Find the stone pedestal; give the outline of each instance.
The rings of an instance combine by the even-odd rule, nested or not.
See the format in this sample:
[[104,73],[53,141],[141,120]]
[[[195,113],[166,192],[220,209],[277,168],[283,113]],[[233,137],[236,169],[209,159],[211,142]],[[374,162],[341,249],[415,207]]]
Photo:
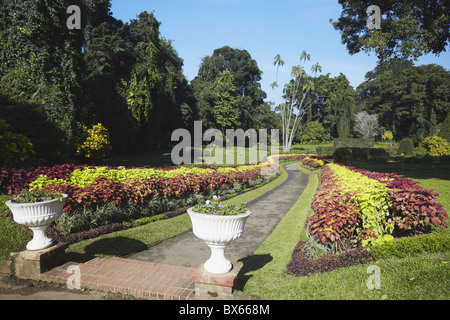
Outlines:
[[213,274],[206,271],[203,265],[196,269],[191,276],[191,280],[195,283],[195,300],[233,300],[233,292],[238,275],[242,268],[243,264],[233,264],[232,269],[228,273],[222,274]]
[[19,251],[11,252],[11,274],[21,279],[40,280],[41,274],[51,269],[64,263],[64,258],[65,250],[68,246],[68,244],[60,242],[50,247],[41,250],[31,251],[26,249]]

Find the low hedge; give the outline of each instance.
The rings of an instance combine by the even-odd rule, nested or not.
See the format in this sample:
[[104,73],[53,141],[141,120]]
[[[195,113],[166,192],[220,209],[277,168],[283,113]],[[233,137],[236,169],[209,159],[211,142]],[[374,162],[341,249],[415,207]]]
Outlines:
[[379,157],[387,157],[388,155],[387,151],[383,148],[337,148],[333,155],[333,159],[334,163],[339,163],[346,164],[350,161],[363,161],[374,158]]
[[318,155],[327,156],[333,156],[333,154],[337,148],[338,147],[329,147],[320,146],[316,147],[316,152]]
[[338,139],[334,139],[334,146],[339,148],[340,147],[361,148],[371,148],[375,145],[375,140],[373,139],[353,138],[340,138]]
[[385,259],[393,257],[400,258],[419,255],[425,253],[432,253],[450,250],[450,233],[448,232],[438,231],[438,232],[412,237],[408,237],[400,238],[395,241],[388,242],[378,245],[376,245],[369,249],[375,259]]

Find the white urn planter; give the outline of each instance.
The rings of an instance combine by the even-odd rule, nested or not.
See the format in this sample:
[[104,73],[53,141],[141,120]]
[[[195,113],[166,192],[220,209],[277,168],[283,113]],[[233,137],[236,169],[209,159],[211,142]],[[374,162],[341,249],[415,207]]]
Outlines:
[[204,263],[204,269],[210,273],[215,274],[223,274],[229,272],[232,268],[230,261],[225,258],[224,251],[230,242],[240,237],[243,233],[245,224],[251,213],[250,211],[239,215],[216,215],[200,213],[194,211],[193,208],[189,208],[188,213],[191,219],[193,227],[193,233],[210,247],[211,251],[211,257]]
[[66,194],[62,194],[62,200],[56,199],[32,203],[17,203],[10,200],[6,202],[6,204],[12,212],[14,221],[19,224],[24,225],[31,229],[33,233],[33,238],[26,246],[27,250],[41,250],[50,247],[53,243],[52,239],[48,238],[45,232],[48,226],[62,214],[65,202],[68,196]]

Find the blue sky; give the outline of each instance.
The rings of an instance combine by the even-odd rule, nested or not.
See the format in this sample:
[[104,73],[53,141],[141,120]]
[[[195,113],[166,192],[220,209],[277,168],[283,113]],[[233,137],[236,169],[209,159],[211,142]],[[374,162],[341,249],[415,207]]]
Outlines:
[[[161,22],[160,32],[162,37],[171,41],[178,54],[184,61],[183,71],[189,82],[196,76],[203,57],[212,55],[214,50],[226,45],[234,48],[247,50],[263,73],[261,82],[262,88],[267,94],[270,101],[279,102],[278,96],[269,85],[276,80],[276,69],[272,62],[277,54],[287,63],[280,69],[278,81],[281,87],[290,80],[291,67],[300,63],[299,58],[303,49],[311,55],[311,61],[305,65],[308,71],[312,64],[319,63],[322,67],[322,74],[330,73],[334,77],[344,72],[354,89],[363,81],[365,74],[376,66],[377,59],[374,54],[361,53],[351,56],[341,41],[340,33],[333,28],[329,20],[337,20],[342,12],[337,0],[156,0],[112,0],[112,11],[115,18],[128,22],[143,11],[153,12],[157,20]],[[434,63],[450,69],[450,47],[437,58],[433,55],[423,56],[415,65]]]

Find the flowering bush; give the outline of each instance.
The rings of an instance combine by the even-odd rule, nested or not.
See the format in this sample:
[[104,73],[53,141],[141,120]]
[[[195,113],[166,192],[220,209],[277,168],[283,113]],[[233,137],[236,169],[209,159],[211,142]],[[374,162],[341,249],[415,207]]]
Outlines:
[[215,215],[223,215],[232,216],[246,213],[247,210],[244,203],[240,204],[239,206],[227,205],[223,205],[219,202],[222,200],[220,196],[213,196],[212,200],[207,200],[204,204],[202,203],[194,206],[193,211],[199,213]]

